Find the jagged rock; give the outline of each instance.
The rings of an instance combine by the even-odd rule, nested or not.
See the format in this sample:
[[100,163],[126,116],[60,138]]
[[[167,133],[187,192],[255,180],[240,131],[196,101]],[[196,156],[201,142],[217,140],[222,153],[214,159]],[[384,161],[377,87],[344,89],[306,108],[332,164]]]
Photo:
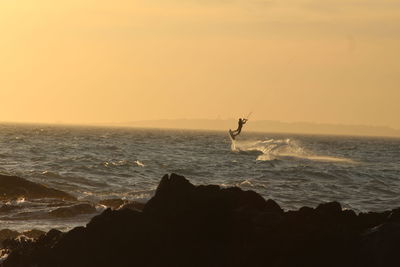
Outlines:
[[76,200],[76,198],[65,192],[47,187],[43,185],[32,182],[16,176],[12,176],[0,175],[0,185],[1,183],[0,192],[0,201],[6,201],[14,199],[23,198],[33,199],[44,198],[53,198],[69,200]]
[[5,244],[12,252],[4,263],[4,267],[36,266],[40,267],[55,266],[63,267],[70,266],[145,266],[150,267],[163,266],[187,266],[191,267],[210,266],[220,267],[259,266],[287,267],[296,266],[318,267],[323,266],[331,267],[392,266],[398,251],[400,240],[400,228],[397,222],[398,210],[379,213],[362,213],[358,215],[350,210],[343,210],[338,202],[323,203],[316,208],[303,207],[297,211],[283,211],[274,200],[265,201],[261,196],[252,191],[244,191],[238,188],[221,188],[215,185],[203,186],[194,186],[183,176],[172,174],[163,177],[154,196],[145,206],[142,212],[132,209],[124,208],[117,210],[108,209],[96,216],[84,227],[78,227],[64,234],[53,230],[34,241]]
[[226,209],[230,211],[237,209],[251,209],[260,211],[266,209],[281,209],[277,204],[268,203],[258,194],[253,191],[244,191],[236,187],[222,189],[218,186],[193,186],[185,177],[175,174],[171,174],[171,176],[166,175],[162,179],[156,191],[156,195],[145,204],[144,211],[150,213],[155,212],[159,214],[168,214],[185,212],[189,210],[210,209]]

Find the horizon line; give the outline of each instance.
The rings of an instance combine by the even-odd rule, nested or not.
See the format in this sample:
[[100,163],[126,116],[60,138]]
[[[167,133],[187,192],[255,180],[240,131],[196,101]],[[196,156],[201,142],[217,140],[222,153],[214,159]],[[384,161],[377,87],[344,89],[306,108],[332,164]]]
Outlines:
[[[182,120],[193,121],[205,120],[212,121],[228,121],[237,120],[232,118],[226,119],[190,119],[182,118],[180,119],[161,119],[143,120],[123,122],[94,122],[90,123],[68,122],[59,121],[57,122],[32,122],[10,121],[0,121],[0,125],[3,124],[36,125],[61,126],[77,126],[102,127],[125,128],[150,129],[183,130],[215,131],[224,132],[224,130],[220,128],[218,129],[210,127],[197,128],[193,127],[171,126],[154,126],[132,125],[135,123],[153,122],[162,121],[184,121]],[[398,132],[395,134],[370,134],[366,133],[362,134],[354,133],[342,133],[322,132],[317,130],[313,131],[289,130],[280,131],[276,130],[251,129],[246,132],[253,133],[265,133],[288,134],[314,135],[331,136],[344,136],[367,137],[385,137],[400,138],[400,129],[389,126],[378,125],[348,124],[323,123],[315,122],[289,122],[274,120],[267,120],[253,120],[251,121],[264,122],[272,122],[284,124],[302,124],[328,126],[362,127],[372,129],[384,129]]]

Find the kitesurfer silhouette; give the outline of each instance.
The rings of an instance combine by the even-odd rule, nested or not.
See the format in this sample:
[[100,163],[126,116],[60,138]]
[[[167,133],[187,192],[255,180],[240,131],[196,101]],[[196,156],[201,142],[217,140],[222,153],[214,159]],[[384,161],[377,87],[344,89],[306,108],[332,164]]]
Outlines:
[[238,126],[237,130],[231,132],[232,137],[233,139],[238,135],[240,134],[243,126],[248,120],[249,119],[242,118],[244,119],[240,118],[239,118],[238,122]]

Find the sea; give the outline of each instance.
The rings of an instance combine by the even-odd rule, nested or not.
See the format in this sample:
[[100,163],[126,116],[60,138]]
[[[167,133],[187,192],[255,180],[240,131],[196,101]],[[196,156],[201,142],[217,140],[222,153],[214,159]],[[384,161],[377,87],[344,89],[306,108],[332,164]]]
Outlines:
[[224,187],[236,186],[246,190],[254,190],[266,199],[273,198],[284,210],[296,210],[303,206],[315,207],[322,202],[339,201],[345,209],[351,209],[357,212],[382,211],[400,207],[400,138],[308,135],[247,132],[245,128],[235,141],[230,138],[227,131],[174,130],[107,127],[67,126],[11,124],[0,124],[0,174],[18,176],[28,180],[70,193],[78,199],[77,203],[88,203],[96,208],[94,212],[56,218],[47,215],[57,208],[76,204],[47,198],[32,200],[23,198],[11,200],[0,205],[14,207],[0,212],[0,229],[10,229],[20,231],[35,229],[46,231],[53,228],[65,231],[80,225],[84,225],[94,216],[102,212],[107,207],[98,203],[105,199],[120,199],[128,201],[145,202],[152,197],[163,175],[173,173],[184,175],[193,185],[214,184]]

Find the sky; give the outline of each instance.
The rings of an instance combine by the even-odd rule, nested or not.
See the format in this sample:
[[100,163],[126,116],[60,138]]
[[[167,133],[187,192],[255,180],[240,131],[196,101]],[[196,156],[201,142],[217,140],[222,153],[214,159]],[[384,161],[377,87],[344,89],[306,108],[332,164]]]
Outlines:
[[400,129],[400,1],[396,0],[181,0],[67,0],[1,0],[0,8],[0,121],[15,122],[78,123],[111,123],[141,120],[191,118],[236,118],[253,111],[253,119],[321,123],[379,125]]

